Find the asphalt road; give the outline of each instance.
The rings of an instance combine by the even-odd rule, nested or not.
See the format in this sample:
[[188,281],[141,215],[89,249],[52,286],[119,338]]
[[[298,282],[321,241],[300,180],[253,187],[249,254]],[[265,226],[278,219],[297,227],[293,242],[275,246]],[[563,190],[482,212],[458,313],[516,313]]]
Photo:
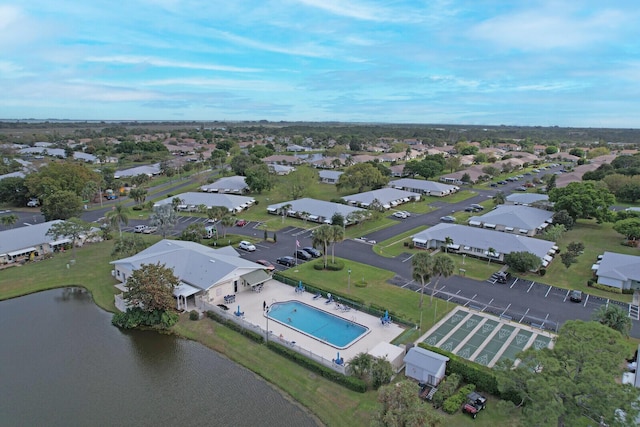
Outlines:
[[[547,284],[515,279],[506,284],[493,283],[489,280],[480,281],[456,275],[440,280],[436,290],[430,282],[424,289],[425,295],[433,295],[441,300],[470,307],[524,323],[554,331],[566,321],[574,319],[589,320],[597,308],[604,304],[617,304],[630,314],[633,324],[631,336],[640,339],[640,321],[638,317],[638,307],[586,294],[581,303],[570,302],[568,297],[569,291]],[[425,214],[414,214],[409,218],[398,220],[398,224],[367,235],[365,239],[354,239],[346,240],[335,247],[336,256],[395,272],[392,284],[414,292],[421,292],[421,285],[411,279],[411,256],[407,253],[394,258],[381,257],[373,252],[371,241],[382,241],[419,226],[437,224],[440,217],[460,210],[472,203],[478,203],[492,197],[498,190],[510,194],[522,182],[516,182],[487,190],[474,190],[479,193],[472,198],[455,204],[440,202],[433,203],[438,209]],[[277,243],[258,242],[255,253],[240,251],[242,256],[252,260],[268,259],[281,271],[284,267],[275,263],[277,257],[293,254],[298,241],[302,247],[311,245],[311,230],[293,227],[285,227],[277,232]],[[231,233],[262,239],[264,232],[259,223],[250,222],[245,226],[226,230]],[[41,222],[45,219],[35,208],[14,213],[19,216],[18,226]],[[111,202],[100,209],[87,211],[82,215],[84,220],[98,222],[111,207]],[[176,236],[191,223],[205,219],[182,216],[170,236]],[[147,222],[132,217],[123,231],[132,231],[133,226]],[[181,187],[189,185],[189,180],[181,185],[156,194],[178,193]],[[554,173],[554,169],[540,173]]]

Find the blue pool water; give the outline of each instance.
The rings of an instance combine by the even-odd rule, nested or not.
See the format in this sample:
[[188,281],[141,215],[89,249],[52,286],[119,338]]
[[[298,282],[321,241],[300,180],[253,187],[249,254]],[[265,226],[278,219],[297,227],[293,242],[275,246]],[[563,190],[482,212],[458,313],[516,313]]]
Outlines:
[[268,313],[269,318],[338,349],[343,349],[348,347],[363,336],[369,332],[369,328],[363,326],[354,322],[334,315],[298,301],[277,302],[270,306]]

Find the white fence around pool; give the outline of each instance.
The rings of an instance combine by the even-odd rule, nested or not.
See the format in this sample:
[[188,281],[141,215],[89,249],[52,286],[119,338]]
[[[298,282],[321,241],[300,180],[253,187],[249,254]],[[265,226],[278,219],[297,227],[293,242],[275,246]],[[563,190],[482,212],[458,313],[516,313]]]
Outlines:
[[198,299],[196,301],[198,308],[204,312],[211,310],[228,320],[230,320],[246,329],[262,335],[265,340],[269,340],[277,342],[290,348],[296,352],[325,366],[333,370],[342,374],[347,375],[348,367],[344,364],[339,365],[334,362],[297,345],[295,342],[288,341],[276,336],[272,333],[267,333],[267,331],[259,326],[245,320],[242,316],[238,316],[233,313]]

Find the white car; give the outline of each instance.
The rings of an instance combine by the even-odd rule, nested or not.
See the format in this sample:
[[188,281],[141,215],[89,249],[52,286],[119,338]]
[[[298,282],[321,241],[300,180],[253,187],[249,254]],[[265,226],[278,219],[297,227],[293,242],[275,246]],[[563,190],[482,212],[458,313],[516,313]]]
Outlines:
[[134,233],[141,233],[148,227],[145,225],[136,225],[134,228]]
[[404,212],[400,211],[393,213],[393,215],[394,217],[403,219],[407,218],[406,214]]
[[407,211],[399,211],[402,212],[407,218],[410,217],[411,217],[411,213]]
[[255,251],[256,249],[255,245],[247,241],[241,241],[239,244],[239,249],[240,249],[251,252]]

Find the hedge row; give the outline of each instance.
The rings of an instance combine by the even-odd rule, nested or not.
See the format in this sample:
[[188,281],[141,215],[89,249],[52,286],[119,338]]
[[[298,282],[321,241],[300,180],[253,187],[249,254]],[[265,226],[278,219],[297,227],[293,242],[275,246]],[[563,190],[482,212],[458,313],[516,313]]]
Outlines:
[[207,317],[241,334],[246,336],[250,339],[258,343],[263,343],[264,339],[262,335],[253,331],[243,327],[232,321],[227,319],[210,310],[206,312]]
[[[364,393],[367,389],[367,384],[363,381],[357,378],[343,375],[300,354],[292,350],[273,341],[269,341],[267,345],[271,350],[286,357],[288,359],[293,361],[299,365],[308,369],[330,380],[357,392]],[[209,318],[229,328],[246,336],[256,342],[262,344],[264,340],[262,335],[242,327],[234,322],[223,317],[213,311],[207,311],[206,314]]]
[[443,409],[446,413],[450,414],[454,414],[461,408],[463,404],[467,399],[467,395],[475,390],[477,387],[473,384],[468,384],[460,389],[457,393],[445,400],[443,405]]
[[430,346],[424,343],[417,344],[423,348],[445,356],[449,358],[446,367],[446,374],[449,375],[453,373],[460,375],[464,383],[471,384],[475,384],[478,389],[497,396],[499,392],[496,378],[490,369],[466,360],[452,353],[447,352],[439,348]]
[[298,353],[288,348],[273,341],[269,341],[267,345],[270,349],[303,367],[318,374],[351,390],[362,393],[366,392],[367,388],[367,384],[362,380],[358,378],[341,374]]

